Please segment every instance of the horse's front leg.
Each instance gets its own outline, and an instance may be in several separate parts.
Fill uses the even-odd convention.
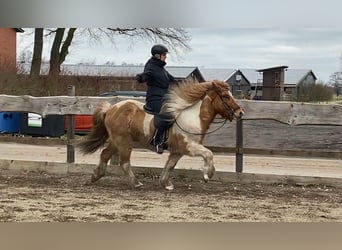
[[[212,151],[211,151],[202,145],[200,144],[195,143],[191,143],[190,145],[189,143],[187,148],[190,156],[200,156],[202,157],[204,161],[204,165],[202,169],[203,174],[203,178],[205,182],[208,182],[213,176],[215,172],[215,169],[213,161],[213,155]]]
[[[171,171],[174,169],[177,163],[182,156],[181,154],[171,152],[167,161],[161,174],[160,181],[161,185],[167,190],[171,191],[175,188],[174,187],[172,183],[169,179]]]

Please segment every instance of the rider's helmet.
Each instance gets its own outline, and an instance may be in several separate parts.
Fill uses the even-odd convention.
[[[154,45],[151,49],[151,52],[152,56],[166,54],[164,53],[168,53],[168,48],[167,50],[166,46],[160,44],[156,44],[158,45]]]

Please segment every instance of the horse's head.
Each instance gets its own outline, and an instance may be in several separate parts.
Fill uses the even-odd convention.
[[[235,99],[229,89],[229,85],[222,81],[213,80],[212,82],[214,95],[212,99],[213,99],[213,104],[216,111],[219,114],[224,118],[228,119],[232,121],[234,117],[238,119],[240,119],[244,114],[243,110],[242,109],[237,103]]]

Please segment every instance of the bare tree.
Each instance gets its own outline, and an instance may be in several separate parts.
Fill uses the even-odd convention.
[[[65,28],[58,28],[50,31],[48,35],[54,35],[54,38],[50,53],[50,64],[49,75],[54,77],[59,75],[61,65],[65,60],[69,52],[70,46],[75,36],[86,36],[92,41],[100,42],[105,37],[109,39],[114,45],[116,36],[123,36],[130,37],[134,41],[140,39],[146,39],[155,42],[160,42],[166,45],[172,50],[176,52],[178,48],[185,49],[190,49],[187,43],[190,39],[190,37],[185,29],[177,28],[98,28],[94,29],[90,28],[84,28],[80,29],[72,28],[67,29]],[[37,37],[37,44],[35,39],[34,49],[38,51],[42,49],[39,46],[40,41]],[[33,74],[35,74],[38,66],[35,66]],[[38,37],[42,37],[40,33]],[[78,31],[76,35],[76,30]]]
[[[136,39],[145,39],[149,40],[153,42],[159,42],[163,43],[172,50],[177,51],[177,48],[189,49],[188,42],[190,39],[190,37],[185,29],[177,28],[107,28],[105,29],[87,29],[87,31],[91,37],[98,40],[104,35],[109,38],[111,42],[115,43],[115,38],[119,35],[128,37],[132,38],[132,42]]]
[[[341,71],[337,71],[330,75],[329,80],[329,82],[328,82],[332,88],[333,88],[337,98],[337,100],[342,93],[342,73]]]
[[[64,32],[65,34],[65,28],[58,28],[55,33],[55,37],[53,43],[50,54],[50,61],[49,76],[53,76],[54,77],[59,75],[60,71],[60,67],[63,62],[64,62],[66,57],[68,53],[69,48],[73,39],[76,28],[70,28],[67,33],[66,39],[65,39],[63,43]]]
[[[34,40],[34,48],[31,65],[30,77],[35,77],[39,76],[41,67],[42,56],[43,44],[43,37],[44,29],[42,28],[37,28],[35,29]]]

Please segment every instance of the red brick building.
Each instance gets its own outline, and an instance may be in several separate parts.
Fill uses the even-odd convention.
[[[0,28],[0,72],[16,72],[16,33],[19,32],[24,32],[23,29],[17,28]]]

